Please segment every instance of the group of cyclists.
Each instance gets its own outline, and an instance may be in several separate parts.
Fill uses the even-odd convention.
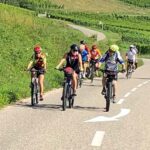
[[[91,49],[89,48],[84,40],[82,40],[79,45],[75,44],[71,44],[69,51],[65,53],[63,57],[60,61],[58,65],[57,64],[56,69],[58,69],[66,62],[65,68],[71,68],[72,70],[73,95],[76,96],[77,84],[77,80],[79,72],[83,72],[83,78],[85,78],[87,73],[86,70],[92,60],[96,61],[95,67],[99,69],[101,68],[101,64],[104,63],[104,70],[106,71],[113,72],[115,76],[114,79],[114,90],[113,94],[114,100],[115,100],[117,92],[117,81],[118,77],[117,74],[118,68],[118,64],[119,62],[122,66],[122,72],[126,72],[126,68],[125,63],[119,51],[119,47],[118,46],[114,44],[109,46],[108,50],[102,55],[101,51],[97,48],[97,45],[92,45]],[[37,76],[39,80],[40,92],[40,99],[42,102],[43,98],[44,88],[43,82],[44,84],[44,75],[46,71],[46,56],[42,51],[42,50],[41,46],[37,45],[34,48],[34,52],[28,65],[27,70],[32,70],[30,69],[34,68],[39,71],[38,72]],[[137,67],[137,61],[136,56],[138,52],[136,46],[132,45],[130,45],[129,49],[126,54],[126,58],[128,63],[132,63],[135,70]],[[102,84],[103,88],[101,94],[104,95],[106,91],[105,86],[106,78],[106,74],[104,73],[102,80]]]

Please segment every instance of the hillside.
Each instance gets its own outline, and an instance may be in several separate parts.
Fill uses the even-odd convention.
[[[150,9],[146,8],[142,8],[136,7],[133,5],[129,5],[128,3],[124,3],[125,0],[120,1],[118,0],[53,0],[53,2],[59,5],[64,5],[64,8],[67,9],[75,11],[84,11],[95,12],[110,13],[115,12],[119,13],[123,13],[123,12],[127,14],[127,13],[134,14],[148,14],[150,13]],[[148,0],[144,0],[142,1],[139,2],[144,5],[148,3]],[[129,0],[127,1],[131,1],[133,0]],[[133,2],[138,1],[136,0]]]
[[[73,42],[78,43],[82,39],[86,39],[82,33],[75,31],[71,29],[63,23],[61,22],[48,19],[41,19],[36,17],[34,12],[29,11],[6,5],[0,4],[0,47],[1,50],[0,55],[0,98],[0,106],[17,100],[18,99],[29,96],[30,94],[29,82],[30,82],[30,74],[24,71],[33,52],[33,46],[36,44],[40,44],[42,47],[44,52],[48,54],[47,58],[48,64],[48,69],[45,82],[45,86],[46,90],[48,90],[54,87],[58,87],[61,81],[60,76],[63,76],[58,72],[54,71],[54,68],[62,56],[63,52],[69,49],[69,45]],[[57,77],[58,80],[56,80],[56,75]]]

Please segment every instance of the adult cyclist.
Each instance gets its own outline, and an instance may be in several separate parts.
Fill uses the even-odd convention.
[[[134,45],[130,45],[129,49],[126,54],[127,65],[127,69],[128,71],[128,67],[129,63],[132,63],[133,67],[133,70],[136,69],[137,65],[136,67],[136,61],[137,57],[136,59],[137,55],[137,50]]]
[[[92,45],[92,49],[90,51],[90,61],[94,61],[92,60],[96,61],[96,65],[95,63],[97,69],[99,65],[99,61],[102,55],[101,52],[97,47],[97,45]]]
[[[117,91],[117,78],[118,80],[117,74],[118,68],[118,64],[119,62],[122,66],[122,71],[125,72],[125,65],[123,60],[120,54],[119,52],[118,54],[119,48],[117,45],[111,45],[108,50],[102,57],[100,60],[99,68],[100,66],[101,68],[101,64],[104,63],[105,63],[104,69],[106,73],[106,74],[104,73],[102,81],[103,88],[101,94],[104,95],[105,95],[106,91],[105,86],[106,82],[107,72],[109,72],[113,73],[114,77],[114,83],[113,81],[114,86],[113,93],[114,104],[115,102]]]
[[[65,61],[66,63],[66,68],[69,67],[73,69],[72,78],[73,76],[73,92],[74,96],[76,96],[77,82],[77,78],[80,71],[80,70],[83,71],[82,62],[81,54],[79,52],[79,48],[76,44],[72,44],[70,47],[70,48],[69,52],[65,53],[63,57],[59,63],[56,67],[56,69],[59,69],[64,63]]]
[[[34,47],[34,54],[32,56],[27,68],[27,70],[31,70],[33,68],[37,70],[38,71],[37,74],[38,79],[40,88],[40,98],[41,102],[43,100],[44,88],[44,76],[46,69],[46,56],[43,52],[42,54],[42,48],[38,45]]]
[[[88,66],[88,60],[89,54],[85,49],[85,45],[80,45],[80,53],[82,58],[83,72],[83,78],[87,77],[86,76],[86,69]]]

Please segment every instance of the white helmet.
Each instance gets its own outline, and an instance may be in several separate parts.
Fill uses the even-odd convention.
[[[130,45],[130,48],[135,48],[135,46],[134,45]]]

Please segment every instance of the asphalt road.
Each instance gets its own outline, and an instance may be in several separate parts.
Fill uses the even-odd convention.
[[[26,99],[0,110],[0,150],[109,150],[107,149],[116,150],[150,150],[150,108],[149,110],[150,102],[150,60],[144,60],[145,65],[137,69],[134,73],[132,79],[128,79],[124,78],[124,74],[119,75],[118,85],[119,91],[116,105],[111,103],[110,112],[105,112],[105,101],[99,92],[102,90],[100,78],[95,78],[92,85],[89,80],[85,80],[82,88],[77,91],[77,96],[75,100],[75,104],[73,109],[67,109],[66,111],[62,111],[61,106],[61,100],[60,100],[62,89],[57,89],[45,94],[45,100],[36,106],[31,108],[30,103],[30,99]]]

